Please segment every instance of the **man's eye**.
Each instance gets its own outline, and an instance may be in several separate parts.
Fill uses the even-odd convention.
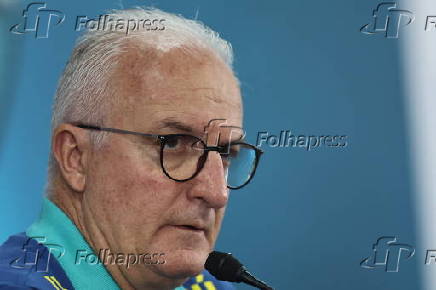
[[[170,138],[166,141],[165,146],[169,149],[177,149],[179,145],[180,147],[180,142],[178,138]]]
[[[174,137],[170,137],[166,140],[165,147],[167,149],[173,151],[187,151],[185,152],[191,151],[194,147],[195,143],[199,143],[198,140],[193,138],[189,136],[176,136]]]

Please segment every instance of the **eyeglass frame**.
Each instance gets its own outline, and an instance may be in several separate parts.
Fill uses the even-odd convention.
[[[210,151],[214,151],[219,152],[220,156],[225,153],[223,150],[232,145],[243,145],[249,147],[255,151],[255,159],[253,168],[250,174],[248,179],[242,185],[235,187],[229,186],[227,183],[227,188],[234,190],[240,189],[249,183],[253,178],[255,174],[260,158],[264,152],[264,151],[254,145],[247,143],[238,141],[229,143],[224,146],[209,146],[199,137],[188,134],[154,134],[138,132],[114,128],[101,127],[87,124],[78,123],[72,125],[79,128],[123,134],[157,138],[160,142],[160,164],[163,172],[168,178],[177,182],[185,182],[194,178],[200,173],[204,166],[207,160]],[[172,137],[179,137],[182,136],[186,136],[193,137],[201,142],[203,146],[202,151],[203,149],[203,154],[199,157],[198,161],[201,166],[197,166],[197,170],[191,177],[184,179],[179,180],[172,177],[169,174],[165,169],[163,160],[164,154],[164,148],[168,139]]]

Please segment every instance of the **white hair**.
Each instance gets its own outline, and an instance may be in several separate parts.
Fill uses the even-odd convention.
[[[164,53],[174,48],[182,48],[189,54],[189,48],[204,49],[210,51],[231,68],[233,61],[233,53],[230,43],[220,38],[219,34],[198,21],[187,19],[181,16],[165,12],[158,9],[137,7],[133,9],[123,10],[112,10],[106,17],[114,20],[111,25],[99,30],[100,25],[88,28],[84,35],[78,40],[59,82],[53,104],[51,125],[52,133],[61,123],[68,123],[81,122],[96,125],[103,125],[109,103],[106,99],[110,96],[109,77],[118,63],[118,58],[125,50],[123,45],[130,39],[147,49],[157,50]],[[144,29],[137,29],[125,32],[126,22],[144,23],[146,19],[150,20],[159,19],[160,28],[153,31]],[[58,166],[51,149],[48,170],[48,178],[46,188],[46,193],[51,194],[54,175],[58,170]],[[90,131],[91,142],[98,149],[105,137],[105,133]],[[114,28],[124,28],[124,30],[116,29]]]

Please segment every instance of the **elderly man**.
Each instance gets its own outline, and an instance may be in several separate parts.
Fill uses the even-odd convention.
[[[110,16],[112,25],[87,31],[77,44],[60,81],[54,102],[52,124],[52,153],[50,159],[47,192],[40,218],[23,233],[12,236],[0,248],[0,289],[151,289],[232,289],[231,283],[217,280],[204,269],[204,264],[216,241],[229,197],[229,189],[237,189],[247,184],[253,176],[261,153],[259,149],[243,142],[241,92],[232,68],[232,54],[230,45],[215,33],[200,23],[154,9],[115,10]],[[116,29],[117,19],[151,23],[155,20],[164,27],[155,30],[137,29],[127,34]]]

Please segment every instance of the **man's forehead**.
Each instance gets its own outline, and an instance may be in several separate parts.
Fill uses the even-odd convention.
[[[145,94],[136,98],[136,103],[152,104],[164,106],[181,104],[186,103],[195,104],[192,102],[199,103],[205,103],[210,102],[215,105],[221,105],[234,107],[235,111],[241,109],[241,99],[239,91],[235,90],[224,90],[217,86],[201,87],[193,85],[187,82],[178,84],[178,86],[172,86],[169,84],[161,87],[157,87],[153,90],[149,91]]]
[[[169,79],[186,81],[185,75],[196,73],[203,75],[202,69],[206,67],[210,70],[211,68],[215,69],[215,73],[219,70],[225,70],[233,76],[233,71],[221,58],[209,49],[190,47],[174,48],[165,52],[153,47],[145,48],[140,45],[133,43],[127,43],[123,54],[121,54],[117,60],[117,64],[114,77],[117,79],[124,78],[124,81],[132,81],[139,85],[143,84],[144,78],[146,78],[154,83],[147,83],[147,86],[162,82],[167,84]],[[214,76],[219,80],[221,73]]]
[[[144,56],[138,55],[138,51],[127,57],[123,57],[123,63],[114,76],[114,90],[120,100],[118,114],[121,119],[125,119],[126,125],[133,126],[138,129],[160,129],[155,125],[176,125],[176,122],[166,122],[170,118],[185,126],[190,126],[194,130],[199,133],[204,131],[204,126],[212,119],[220,118],[228,120],[230,125],[240,127],[242,126],[242,106],[239,85],[230,68],[217,58],[210,55],[208,60],[194,57],[190,60],[188,56],[181,58],[177,52],[171,53],[160,62],[144,61]],[[158,54],[151,54],[147,56],[161,58]]]
[[[115,115],[113,126],[120,126],[134,130],[159,134],[182,133],[192,133],[192,135],[201,136],[208,131],[215,131],[226,132],[230,130],[236,131],[231,134],[242,131],[242,111],[241,104],[202,95],[194,96],[189,95],[185,97],[179,95],[174,97],[166,96],[157,97],[153,100],[144,96],[143,100],[131,101],[128,106],[122,106],[121,110],[116,110],[112,113]]]
[[[237,126],[242,126],[242,105],[240,97],[223,97],[212,90],[208,94],[203,90],[181,90],[169,92],[167,91],[161,91],[161,94],[156,94],[152,95],[135,97],[130,103],[130,109],[129,110],[136,121],[142,122],[146,119],[153,122],[161,120],[162,122],[171,121],[177,121],[186,124],[191,122],[202,125],[199,126],[206,126],[209,121],[215,119],[225,119],[230,124]]]

